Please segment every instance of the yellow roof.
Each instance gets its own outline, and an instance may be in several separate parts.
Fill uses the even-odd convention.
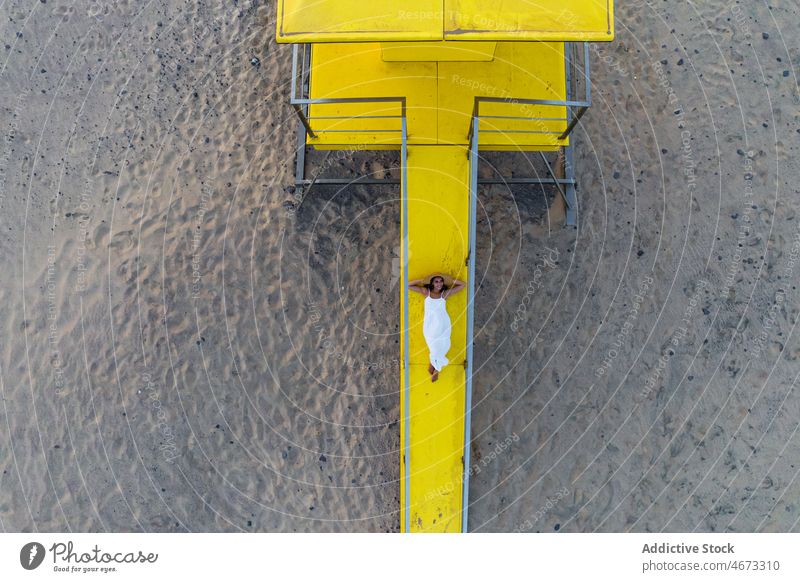
[[[613,39],[614,24],[613,15],[613,0],[508,0],[497,2],[482,0],[445,0],[446,5],[444,25],[444,37],[448,40],[550,40],[577,41],[609,41]]]
[[[442,16],[442,0],[405,0],[401,2],[394,0],[278,0],[277,37],[278,42],[335,42],[407,40],[423,41],[443,39]]]
[[[389,41],[480,40],[515,40],[610,41],[614,35],[613,0],[506,0],[495,2],[483,0],[350,0],[278,0],[277,42],[356,42]]]

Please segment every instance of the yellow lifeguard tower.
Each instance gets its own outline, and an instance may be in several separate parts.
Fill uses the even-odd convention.
[[[570,134],[590,104],[589,42],[614,39],[613,0],[278,0],[277,42],[294,43],[291,100],[300,121],[296,183],[341,183],[341,180],[305,179],[305,149],[400,150],[402,266],[401,315],[401,492],[400,523],[402,532],[467,532],[470,461],[470,433],[476,217],[480,151],[539,151],[550,177],[502,179],[494,182],[551,185],[565,198],[567,224],[576,224],[576,198]],[[447,301],[453,326],[449,364],[434,385],[427,374],[428,354],[422,331],[422,301],[408,300],[409,271],[415,279],[433,272],[445,272],[467,281],[468,291]],[[544,154],[564,150],[564,176],[557,176]],[[383,182],[369,178],[361,183]]]

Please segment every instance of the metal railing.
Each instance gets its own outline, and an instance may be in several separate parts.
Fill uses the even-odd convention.
[[[403,347],[404,361],[404,384],[403,388],[404,408],[404,424],[405,428],[403,449],[404,475],[404,516],[405,532],[410,533],[410,377],[409,330],[408,266],[409,262],[408,231],[407,136],[407,120],[403,114],[402,123],[401,169],[401,196],[402,200],[403,242],[402,248],[403,260],[402,290],[403,300],[403,329],[404,343]]]
[[[557,135],[557,142],[564,140],[573,130],[591,105],[591,96],[589,42],[582,43],[582,50],[577,49],[579,43],[565,42],[564,48],[566,100],[555,100],[487,97],[475,96],[468,137],[469,145],[467,152],[474,176],[471,180],[470,200],[477,196],[478,183],[492,183],[491,180],[477,178],[478,155],[481,133],[519,134],[532,133]],[[566,204],[566,224],[574,227],[577,223],[576,181],[574,177],[573,145],[564,145],[565,168],[566,176],[558,178],[542,152],[540,152],[551,179],[523,179],[524,183],[550,184],[555,185]],[[530,105],[565,108],[567,117],[502,116],[498,115],[481,115],[480,107],[481,103],[494,103]],[[555,131],[549,130],[481,129],[480,119],[500,119],[522,121],[537,121],[544,127],[544,122],[561,121],[567,125],[563,130]],[[515,183],[514,179],[504,178],[495,182],[504,184]],[[583,99],[573,99],[579,92],[583,93]],[[577,53],[582,53],[582,62],[578,63]]]
[[[406,97],[314,98],[297,95],[298,85],[305,94],[308,89],[308,77],[307,64],[309,60],[306,50],[307,45],[303,44],[303,54],[302,63],[298,67],[299,55],[299,47],[297,43],[293,47],[292,73],[290,101],[309,139],[315,139],[319,133],[400,133],[402,206],[403,228],[403,270],[402,274],[404,334],[404,381],[403,392],[405,433],[403,447],[404,481],[403,485],[404,491],[403,523],[406,532],[410,531],[410,428],[409,424],[410,392],[409,320],[408,285],[408,215],[407,192],[407,130]],[[397,115],[351,115],[309,116],[309,106],[313,104],[346,104],[349,103],[399,103],[401,112]],[[315,119],[338,120],[367,119],[399,119],[401,126],[397,129],[376,128],[372,129],[327,129],[315,131],[311,122]],[[298,71],[300,75],[298,83]]]
[[[469,131],[467,135],[471,152],[473,140],[478,140],[480,130],[485,133],[558,135],[558,140],[564,140],[572,131],[591,104],[589,45],[587,41],[583,43],[583,52],[582,75],[573,74],[573,69],[578,67],[577,61],[574,57],[575,43],[566,42],[564,48],[566,94],[567,99],[562,100],[533,99],[505,97],[475,96]],[[480,110],[481,103],[497,103],[513,105],[556,107],[566,109],[566,117],[552,117],[488,115],[482,116]],[[496,119],[540,122],[540,127],[545,127],[545,122],[561,121],[566,123],[566,128],[560,131],[554,131],[550,129],[530,130],[520,129],[479,129],[481,119]],[[584,98],[580,100],[574,100],[570,97],[577,93],[577,83],[582,78],[584,85]],[[474,131],[477,125],[479,130]]]
[[[472,401],[472,382],[475,369],[473,356],[475,275],[477,258],[476,241],[476,227],[478,176],[478,128],[477,123],[472,129],[475,139],[471,141],[469,152],[469,171],[468,238],[469,243],[468,256],[467,297],[467,334],[465,380],[465,407],[462,490],[462,533],[468,533],[469,483],[471,459],[471,423]]]
[[[495,133],[532,133],[558,135],[558,140],[564,140],[575,127],[591,104],[589,56],[589,45],[584,41],[582,76],[584,87],[584,99],[573,101],[572,96],[578,93],[577,83],[582,77],[573,73],[573,67],[578,66],[574,57],[574,43],[565,43],[565,68],[566,100],[551,100],[490,97],[475,96],[468,136],[469,144],[467,151],[470,172],[469,195],[469,247],[468,251],[466,381],[462,492],[462,532],[468,532],[469,485],[471,454],[471,423],[473,378],[475,371],[473,351],[474,333],[474,304],[475,292],[477,199],[480,132]],[[547,106],[565,108],[567,117],[551,117],[480,115],[480,103],[498,103]],[[480,129],[480,118],[525,121],[566,121],[566,127],[563,131]],[[543,154],[543,160],[551,177],[550,183],[555,184],[567,204],[569,224],[574,221],[574,180],[571,174],[571,146],[566,151],[568,178],[558,179]]]
[[[405,126],[406,114],[406,97],[357,97],[335,98],[312,98],[297,95],[298,84],[304,94],[307,89],[307,80],[310,73],[307,69],[307,65],[310,60],[310,54],[306,55],[306,44],[293,44],[293,51],[290,102],[305,130],[308,138],[315,139],[322,133],[400,133],[406,130]],[[396,115],[345,115],[309,116],[309,106],[313,104],[352,104],[354,103],[398,103],[400,107],[400,113]],[[311,122],[317,119],[333,120],[374,119],[400,119],[402,127],[397,129],[381,127],[361,129],[313,129]],[[303,57],[301,61],[299,53],[299,46],[303,46]]]

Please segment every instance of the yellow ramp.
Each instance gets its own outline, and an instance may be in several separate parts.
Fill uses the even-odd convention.
[[[408,408],[405,401],[405,371],[401,369],[401,447],[405,442],[407,430],[409,438],[409,457],[406,465],[401,451],[401,530],[413,532],[461,532],[465,395],[465,363],[467,324],[467,291],[462,291],[446,301],[453,328],[448,356],[450,364],[443,369],[436,383],[431,383],[428,373],[428,352],[422,332],[424,296],[414,293],[409,294],[409,358],[410,362]],[[468,249],[469,170],[465,147],[459,146],[410,146],[407,160],[408,272],[410,281],[440,271],[466,281]],[[405,525],[406,499],[406,476],[408,476],[408,497],[409,527]],[[401,330],[405,328],[401,307]],[[401,337],[401,362],[404,342]]]

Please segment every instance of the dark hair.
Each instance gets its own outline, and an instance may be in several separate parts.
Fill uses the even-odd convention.
[[[433,285],[433,281],[437,278],[442,279],[442,283],[443,283],[441,291],[442,292],[443,292],[450,288],[445,284],[445,281],[443,277],[439,276],[435,276],[431,278],[430,282],[424,285],[430,292],[434,289]]]

